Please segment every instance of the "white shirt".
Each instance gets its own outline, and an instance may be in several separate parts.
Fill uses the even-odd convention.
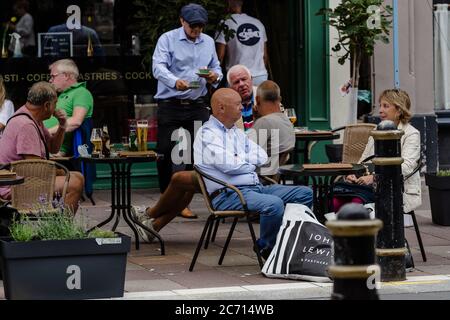
[[[224,22],[229,28],[236,31],[235,36],[227,42],[226,42],[224,33],[216,34],[216,42],[227,45],[226,60],[226,68],[227,72],[232,66],[239,64],[245,65],[251,72],[253,77],[267,75],[267,71],[264,62],[264,48],[267,38],[265,28],[263,24],[258,19],[251,17],[246,14],[231,14],[232,19],[228,19]]]
[[[6,124],[9,119],[14,113],[14,108],[13,103],[9,100],[5,100],[3,104],[0,109],[0,123],[6,126]]]
[[[200,167],[205,173],[225,182],[236,186],[251,185],[255,185],[259,183],[258,175],[255,172],[256,168],[267,162],[268,157],[265,151],[257,144],[248,138],[246,134],[235,126],[229,129],[212,115],[209,120],[199,129],[194,142],[194,163]],[[223,186],[205,179],[206,186],[210,194],[218,189],[223,188]]]

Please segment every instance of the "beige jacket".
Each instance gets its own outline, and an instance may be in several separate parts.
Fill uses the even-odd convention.
[[[420,140],[420,132],[410,124],[404,124],[400,123],[398,129],[402,130],[406,133],[401,137],[401,155],[404,160],[403,164],[401,165],[402,169],[402,173],[404,177],[411,173],[417,167],[420,156],[420,151],[421,147]],[[407,213],[415,209],[420,206],[422,202],[421,195],[421,184],[420,173],[418,172],[404,182],[404,191],[403,196],[404,208],[404,212]],[[372,137],[370,137],[367,145],[359,162],[361,162],[368,157],[374,154],[374,141]]]

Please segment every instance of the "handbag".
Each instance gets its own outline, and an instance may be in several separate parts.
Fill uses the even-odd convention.
[[[333,187],[333,196],[338,197],[358,197],[363,200],[365,204],[375,202],[374,194],[374,190],[373,186],[361,185],[352,183],[342,182],[336,182]]]
[[[263,267],[262,272],[265,276],[272,278],[284,278],[298,280],[304,280],[318,282],[329,282],[330,280],[327,270],[333,259],[333,239],[328,229],[319,222],[309,208],[301,204],[290,204],[286,205],[283,222],[278,233],[276,243],[272,251]]]

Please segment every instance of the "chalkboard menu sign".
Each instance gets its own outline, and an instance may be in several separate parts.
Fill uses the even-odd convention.
[[[73,41],[71,32],[53,32],[49,33],[38,33],[38,57],[73,57]]]

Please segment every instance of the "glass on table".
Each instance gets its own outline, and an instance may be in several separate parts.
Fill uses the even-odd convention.
[[[100,128],[93,128],[91,134],[91,138],[90,140],[94,147],[92,154],[93,157],[100,157],[100,156],[102,153],[102,129]]]
[[[147,146],[148,128],[148,121],[146,120],[137,120],[137,137],[138,151],[147,151]]]
[[[116,146],[121,149],[119,150],[117,151],[124,151],[128,150],[129,144],[129,137],[127,136],[122,136],[121,140],[121,144],[119,144]],[[118,146],[120,145],[120,147]]]
[[[284,111],[285,114],[293,125],[294,125],[297,120],[297,117],[296,112],[294,108],[285,108]]]

